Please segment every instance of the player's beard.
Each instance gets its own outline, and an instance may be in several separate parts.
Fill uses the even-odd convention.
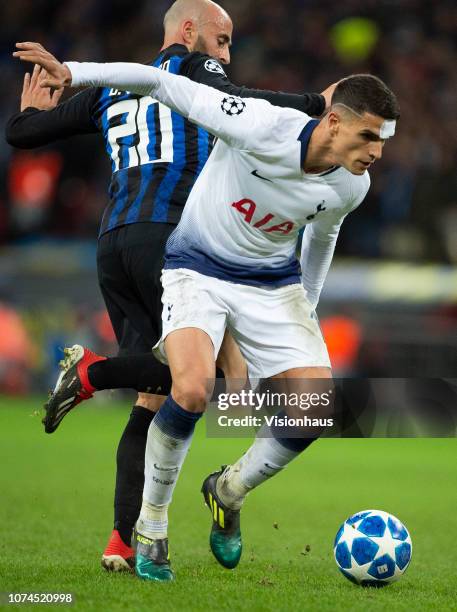
[[[201,35],[198,35],[193,51],[199,52],[204,54],[211,55],[208,50],[207,45],[204,39]]]

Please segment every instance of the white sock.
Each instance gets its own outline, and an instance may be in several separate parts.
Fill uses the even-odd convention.
[[[163,516],[161,512],[155,508],[167,508],[171,500],[181,468],[190,446],[192,435],[183,440],[165,433],[156,424],[153,420],[149,428],[146,450],[144,476],[143,505],[141,509],[140,518],[145,526],[149,520],[156,520],[157,513]],[[157,518],[160,522],[163,518]],[[147,534],[140,531],[143,535]]]
[[[234,510],[239,510],[241,507],[247,494],[251,490],[240,480],[240,463],[239,461],[233,465],[228,467],[218,479],[216,483],[216,492],[221,501],[230,508]]]
[[[240,509],[248,492],[276,474],[301,453],[284,448],[275,438],[264,438],[258,437],[247,451],[234,465],[229,467],[218,480],[216,488],[217,493],[223,503],[234,510]]]
[[[143,500],[141,511],[136,524],[136,530],[141,534],[153,540],[159,539],[163,539],[167,537],[168,519],[168,504],[161,506],[157,506],[148,502]]]

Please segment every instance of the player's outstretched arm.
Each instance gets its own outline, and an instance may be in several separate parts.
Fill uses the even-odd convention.
[[[50,87],[75,86],[110,87],[139,94],[143,96],[149,95],[233,146],[243,148],[255,148],[261,140],[264,145],[277,118],[276,108],[261,100],[249,100],[249,106],[245,101],[231,97],[215,89],[195,83],[185,77],[172,74],[154,67],[130,63],[112,63],[104,64],[68,62],[64,65],[37,43],[17,43],[18,51],[14,53],[15,57],[41,65],[49,74],[40,84]]]
[[[180,74],[198,83],[204,84],[233,96],[244,98],[254,98],[266,100],[275,106],[291,108],[313,116],[320,116],[330,105],[333,85],[320,94],[316,93],[307,93],[301,94],[249,88],[232,83],[225,72],[224,67],[215,59],[198,52],[194,52],[187,55],[181,65]]]
[[[88,89],[78,93],[64,102],[49,110],[39,110],[33,103],[21,112],[17,112],[9,118],[5,128],[5,134],[7,142],[14,147],[25,149],[31,149],[49,144],[56,141],[78,135],[91,134],[99,131],[92,117],[92,109],[97,96],[96,90]]]
[[[93,89],[80,92],[62,103],[58,104],[63,91],[63,82],[62,87],[58,84],[69,76],[65,71],[60,69],[59,62],[38,43],[25,43],[27,47],[27,53],[23,59],[28,59],[35,56],[40,59],[41,64],[36,64],[32,73],[26,73],[21,96],[20,111],[10,117],[5,128],[6,141],[15,148],[30,149],[46,145],[56,141],[77,135],[97,133],[98,129],[92,115],[93,107],[97,99],[97,92]],[[51,76],[44,68],[40,69],[40,65],[45,65],[54,72]],[[52,90],[44,85],[51,79]],[[32,54],[28,55],[31,50]]]
[[[33,42],[20,42],[16,44],[17,51],[13,52],[13,56],[18,58],[22,61],[30,62],[39,66],[46,71],[47,75],[40,80],[41,87],[60,89],[71,85],[71,74],[67,67],[56,58],[39,43]]]

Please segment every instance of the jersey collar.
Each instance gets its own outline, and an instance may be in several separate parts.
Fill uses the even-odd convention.
[[[311,119],[305,126],[298,138],[301,144],[301,169],[304,173],[304,165],[307,153],[310,140],[313,132],[321,121],[316,119]],[[335,166],[319,174],[313,174],[312,176],[320,177],[325,176],[339,169],[339,166]]]
[[[303,170],[306,157],[311,136],[313,132],[317,126],[321,121],[312,118],[305,126],[298,138],[301,144],[301,169]]]
[[[165,55],[174,55],[172,54],[185,55],[190,53],[186,46],[179,43],[175,43],[166,48],[162,49],[155,58],[148,63],[148,65],[154,65],[162,60]]]
[[[177,52],[189,53],[189,52],[188,48],[184,45],[179,43],[175,43],[162,50],[160,53],[164,53]]]

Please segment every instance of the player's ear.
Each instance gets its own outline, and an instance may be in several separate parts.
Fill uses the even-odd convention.
[[[327,116],[327,119],[331,136],[334,137],[337,135],[339,130],[341,121],[341,117],[339,113],[335,111],[331,110],[330,110]]]
[[[193,48],[198,34],[195,25],[193,21],[189,19],[184,21],[181,26],[181,32],[184,43],[187,47]]]

